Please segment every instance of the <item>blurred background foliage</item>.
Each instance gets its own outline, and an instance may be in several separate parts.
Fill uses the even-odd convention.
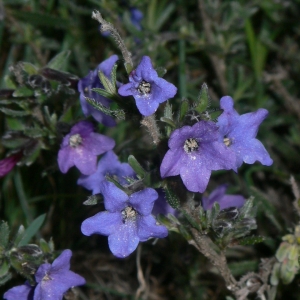
[[[161,67],[167,69],[166,79],[178,87],[177,98],[170,103],[176,108],[182,98],[195,99],[203,82],[208,84],[212,107],[218,107],[219,98],[229,94],[235,101],[235,108],[241,114],[263,107],[269,110],[269,115],[260,128],[258,135],[275,162],[270,168],[258,164],[242,166],[237,175],[233,172],[214,172],[208,188],[211,192],[220,183],[230,183],[230,192],[256,197],[258,228],[256,234],[265,237],[265,241],[254,246],[236,246],[227,251],[230,268],[237,278],[250,271],[256,271],[261,258],[274,256],[281,242],[281,237],[291,232],[298,220],[292,204],[294,197],[289,181],[291,174],[300,183],[300,134],[300,63],[299,50],[300,28],[299,23],[300,1],[270,0],[197,0],[133,0],[129,1],[89,0],[1,0],[0,5],[0,89],[9,89],[11,68],[21,61],[30,63],[39,70],[43,70],[57,53],[70,50],[69,58],[62,61],[58,70],[74,74],[73,91],[47,99],[50,112],[64,110],[64,116],[56,115],[59,121],[70,122],[80,118],[79,94],[76,90],[76,77],[81,78],[112,54],[121,54],[111,38],[100,33],[98,23],[91,19],[92,9],[98,9],[105,19],[113,23],[123,37],[136,66],[143,55],[149,55],[157,68]],[[136,253],[124,260],[115,259],[108,251],[106,238],[95,236],[87,238],[80,233],[80,224],[85,218],[98,212],[98,208],[81,206],[90,193],[75,184],[80,173],[74,169],[64,175],[60,173],[56,164],[56,157],[60,142],[60,135],[49,131],[42,137],[43,142],[34,158],[15,168],[0,181],[0,218],[8,222],[13,233],[23,224],[27,228],[34,219],[47,212],[46,221],[35,238],[53,239],[56,249],[71,248],[74,252],[73,270],[85,277],[88,283],[77,295],[78,299],[134,299],[136,291],[140,287],[139,299],[221,299],[229,295],[222,280],[211,265],[179,236],[174,233],[154,246],[150,243],[143,243],[141,251],[141,265],[145,278],[144,283],[137,275]],[[143,149],[139,142],[142,135],[132,136],[125,122],[120,122],[116,128],[109,129],[99,126],[100,131],[114,138],[123,162],[128,157],[131,149]],[[281,299],[290,291],[288,299],[300,299],[300,278],[297,274],[294,280],[290,285],[279,284],[276,300]],[[5,117],[0,114],[0,130],[2,135],[8,130],[25,130],[13,115]],[[143,14],[140,31],[131,23],[131,8],[138,8]],[[23,281],[17,274],[1,291]],[[0,145],[0,158],[4,158],[8,151],[4,143]],[[23,121],[35,126],[28,116]],[[68,111],[68,103],[77,104]],[[118,81],[125,80],[121,73]]]

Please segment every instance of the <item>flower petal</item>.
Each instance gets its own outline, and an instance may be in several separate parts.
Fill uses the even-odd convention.
[[[137,234],[140,240],[141,241],[145,241],[149,239],[150,237],[159,238],[163,238],[167,236],[168,235],[168,231],[166,227],[161,225],[157,225],[156,222],[155,218],[151,215],[147,216],[140,216],[137,220]]]
[[[122,216],[120,212],[111,213],[106,211],[97,214],[89,218],[84,221],[83,222],[81,226],[81,230],[84,235],[89,236],[93,234],[98,234],[106,236],[108,236],[119,230],[119,227],[123,225],[122,218]]]
[[[109,247],[112,253],[116,256],[120,258],[122,258],[126,257],[132,253],[137,247],[139,242],[139,239],[137,235],[137,231],[136,224],[135,222],[131,222],[129,221],[119,227],[119,229],[114,233],[108,237],[108,241]]]
[[[129,202],[133,207],[133,208],[137,210],[139,214],[144,215],[150,215],[153,208],[154,202],[158,198],[158,194],[154,189],[150,188],[146,188],[129,196]]]
[[[103,181],[102,192],[102,193],[104,197],[104,204],[107,211],[113,212],[120,211],[126,207],[126,201],[128,200],[128,196],[125,192],[118,188],[112,183],[107,181]]]
[[[33,297],[34,287],[30,286],[28,282],[25,282],[25,284],[14,287],[10,289],[6,292],[4,293],[3,298],[7,300],[23,300],[21,299],[28,300],[33,299]]]

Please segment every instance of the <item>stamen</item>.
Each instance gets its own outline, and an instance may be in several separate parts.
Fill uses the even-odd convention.
[[[184,144],[184,149],[186,153],[190,153],[194,151],[198,150],[199,146],[197,140],[193,138],[190,138],[186,140]]]
[[[69,144],[70,146],[75,148],[76,147],[82,143],[82,137],[78,134],[74,134],[76,135],[72,135],[69,140]]]
[[[138,88],[137,88],[140,94],[145,95],[149,94],[151,91],[151,85],[150,83],[143,80],[142,80],[139,85]]]
[[[226,146],[229,147],[232,143],[231,139],[226,137],[226,139],[225,137],[223,141]]]
[[[123,210],[122,209],[122,214],[123,220],[124,222],[128,220],[135,220],[137,215],[137,214],[136,210],[129,206],[127,207]]]

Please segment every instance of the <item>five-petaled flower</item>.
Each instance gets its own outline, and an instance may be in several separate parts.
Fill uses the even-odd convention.
[[[107,151],[99,161],[96,172],[90,175],[83,175],[78,179],[77,184],[82,186],[89,190],[92,190],[93,194],[101,193],[102,182],[105,180],[105,176],[108,175],[116,176],[120,184],[127,184],[126,177],[135,177],[135,172],[128,163],[121,163],[118,159],[117,155],[112,151]]]
[[[183,182],[188,190],[194,192],[204,192],[207,186],[212,170],[224,170],[234,169],[235,163],[235,156],[233,152],[226,147],[223,143],[219,141],[219,137],[218,128],[214,122],[208,121],[201,121],[191,126],[185,126],[172,132],[168,144],[170,148],[163,159],[160,169],[162,178],[170,176],[180,175]]]
[[[90,71],[88,75],[80,80],[78,83],[78,90],[80,93],[80,101],[83,112],[85,116],[93,115],[94,119],[106,126],[115,126],[116,124],[113,118],[96,109],[86,101],[85,97],[92,98],[106,107],[109,107],[111,101],[103,96],[91,90],[94,88],[104,88],[99,78],[98,73],[99,71],[103,72],[106,77],[110,78],[110,74],[114,65],[118,59],[118,55],[113,55],[98,65],[94,71]]]
[[[129,77],[129,83],[123,85],[119,88],[118,93],[122,96],[128,96],[132,95],[136,102],[137,107],[141,114],[145,116],[149,116],[155,113],[160,103],[162,103],[169,99],[174,97],[177,91],[177,89],[174,85],[159,77],[157,73],[154,69],[152,65],[150,57],[146,56],[143,56],[142,60],[135,70],[132,71]]]
[[[157,224],[155,219],[151,214],[154,202],[158,197],[157,192],[150,187],[134,193],[129,196],[123,191],[110,182],[104,180],[102,187],[102,193],[104,197],[104,204],[106,211],[98,213],[94,216],[87,219],[82,223],[81,230],[83,234],[89,236],[95,233],[108,236],[108,241],[109,247],[113,254],[118,257],[123,258],[132,253],[137,247],[139,242],[145,241],[152,237],[157,238],[163,238],[167,236],[168,232],[166,227]]]
[[[260,161],[263,165],[270,166],[273,162],[265,148],[261,142],[255,138],[259,127],[263,120],[267,117],[268,113],[267,109],[259,109],[255,112],[247,113],[240,116],[233,107],[234,103],[232,97],[226,96],[221,98],[220,103],[220,107],[225,111],[219,116],[217,124],[219,126],[220,138],[228,148],[234,152],[236,156],[236,162],[235,167],[237,168],[241,166],[243,162],[250,164],[252,164],[256,161]]]
[[[211,209],[213,205],[215,202],[219,203],[221,211],[222,210],[231,207],[242,207],[245,202],[245,198],[243,196],[239,195],[227,195],[225,194],[228,187],[225,183],[224,185],[221,185],[211,192],[209,196],[207,197],[203,196],[202,201],[202,205],[204,210],[206,210]]]
[[[62,173],[66,173],[71,167],[75,165],[79,169],[81,173],[85,175],[89,175],[95,172],[97,168],[97,156],[111,149],[116,145],[113,139],[100,134],[94,132],[94,127],[92,123],[87,121],[81,121],[74,125],[71,129],[70,133],[65,136],[61,145],[58,155],[58,164],[60,169]]]
[[[68,291],[71,287],[83,285],[85,284],[85,279],[79,275],[71,271],[70,270],[70,261],[72,254],[71,250],[66,249],[54,260],[52,264],[47,263],[40,265],[40,266],[35,274],[35,277],[37,284],[35,287],[31,287],[27,282],[23,285],[15,287],[7,291],[4,295],[4,299],[11,300],[47,300],[45,299],[54,300],[59,300],[63,299],[63,294]]]

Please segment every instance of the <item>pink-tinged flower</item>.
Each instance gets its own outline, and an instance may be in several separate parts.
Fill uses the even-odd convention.
[[[243,206],[245,202],[245,198],[243,196],[239,195],[227,195],[225,194],[228,187],[226,184],[225,184],[218,187],[214,190],[213,190],[207,198],[203,196],[202,201],[202,205],[204,210],[206,210],[211,209],[213,205],[215,202],[219,203],[221,211],[222,210],[231,207],[236,207],[238,208]]]
[[[131,178],[135,177],[135,172],[128,163],[121,163],[118,159],[117,155],[111,150],[105,153],[101,159],[99,160],[96,172],[90,175],[83,175],[78,179],[77,184],[82,186],[89,190],[92,190],[92,193],[95,194],[101,193],[101,189],[102,183],[105,179],[105,176],[108,175],[116,176],[120,184],[127,184],[125,177],[131,177]]]
[[[235,167],[237,168],[241,166],[243,162],[250,164],[252,164],[256,161],[260,162],[264,165],[268,166],[272,165],[273,161],[263,145],[256,137],[259,127],[263,120],[267,117],[268,113],[267,109],[259,109],[255,112],[247,113],[240,116],[233,107],[234,103],[232,97],[226,96],[221,98],[220,102],[220,106],[223,110],[223,113],[219,116],[217,124],[219,127],[220,139],[236,156],[236,162]]]
[[[12,155],[1,160],[0,161],[0,177],[2,177],[4,176],[11,171],[18,162],[19,162],[23,155],[22,151],[21,151]]]
[[[196,192],[204,192],[207,186],[212,170],[227,170],[235,168],[235,154],[224,145],[224,143],[219,141],[219,135],[218,128],[214,122],[208,121],[201,121],[191,126],[185,126],[172,132],[168,144],[170,148],[163,159],[160,169],[161,176],[162,178],[172,176],[180,175],[184,184],[189,191]]]
[[[160,103],[162,103],[175,96],[177,89],[174,85],[159,77],[152,65],[150,57],[144,56],[136,69],[132,71],[129,77],[129,83],[123,85],[119,88],[118,93],[122,96],[133,96],[136,102],[137,107],[141,114],[145,116],[149,116],[155,113]]]
[[[93,234],[98,234],[108,236],[108,241],[109,247],[113,254],[118,257],[123,258],[131,254],[137,247],[139,242],[147,241],[150,237],[159,238],[163,238],[167,236],[168,232],[166,227],[157,224],[155,219],[151,214],[154,202],[158,197],[157,193],[154,189],[148,188],[134,193],[129,196],[123,191],[110,182],[104,181],[102,185],[102,193],[104,197],[104,204],[106,211],[98,213],[94,216],[87,219],[82,223],[81,230],[83,234],[89,236]]]
[[[96,109],[86,101],[85,97],[92,98],[106,107],[109,107],[111,100],[91,90],[94,88],[104,88],[99,78],[98,73],[100,71],[102,71],[106,77],[110,78],[110,74],[114,65],[118,59],[118,55],[113,55],[98,65],[94,71],[90,71],[88,75],[80,80],[78,83],[78,90],[80,93],[80,101],[83,113],[86,117],[92,115],[94,119],[106,126],[115,126],[116,124],[115,120],[111,117]]]
[[[47,263],[40,265],[40,266],[35,274],[35,277],[37,284],[35,287],[30,286],[27,282],[23,285],[15,287],[7,291],[4,295],[4,299],[11,300],[62,300],[64,293],[74,286],[79,286],[85,284],[85,279],[79,275],[71,271],[70,270],[70,261],[72,254],[71,250],[66,249],[54,260],[52,264]]]
[[[61,148],[58,153],[58,164],[60,169],[62,173],[66,173],[71,167],[75,165],[79,169],[81,173],[85,175],[89,175],[95,172],[97,168],[97,156],[107,151],[112,149],[115,145],[114,140],[101,134],[95,133],[93,124],[87,121],[81,121],[73,126],[69,134],[65,136],[61,145]]]

